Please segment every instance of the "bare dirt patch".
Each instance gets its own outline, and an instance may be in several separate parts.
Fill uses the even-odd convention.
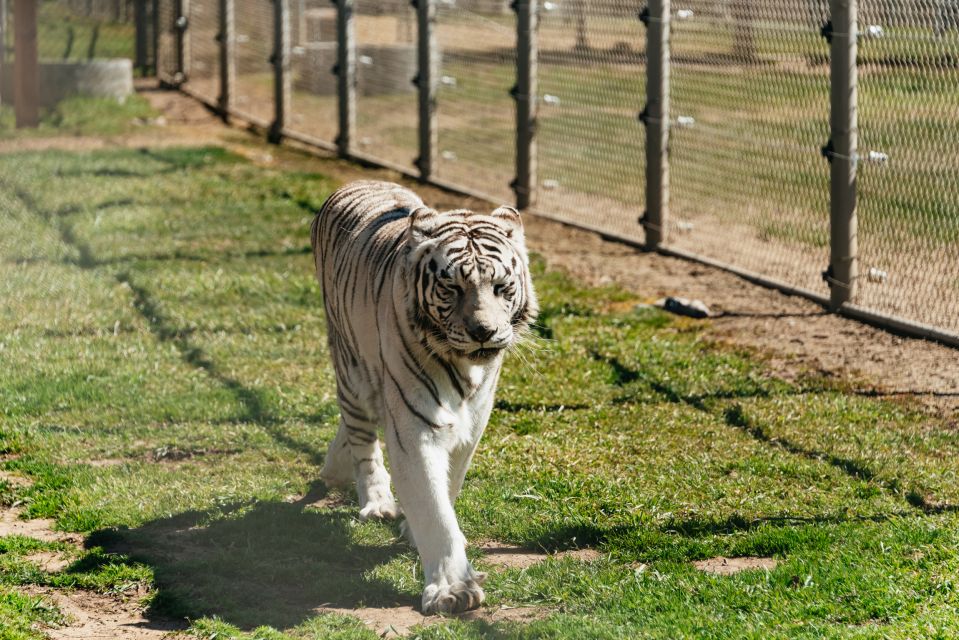
[[[734,558],[718,557],[692,562],[693,566],[699,570],[704,572],[723,576],[736,574],[742,571],[759,569],[768,570],[774,570],[779,563],[773,558],[769,557],[738,557]]]
[[[51,640],[70,640],[99,638],[125,640],[158,640],[170,637],[184,626],[178,624],[148,620],[144,615],[144,608],[136,599],[128,599],[87,591],[56,591],[48,588],[34,587],[25,590],[32,595],[38,595],[55,604],[67,620],[63,626],[43,630]]]
[[[185,628],[180,622],[148,620],[144,615],[144,607],[139,603],[144,593],[137,593],[134,599],[82,590],[60,591],[45,587],[30,586],[21,588],[25,593],[42,597],[56,606],[65,618],[65,623],[58,627],[43,630],[51,640],[103,638],[125,640],[156,640],[169,637],[174,631]],[[50,542],[67,542],[79,548],[83,541],[81,535],[54,531],[54,520],[44,519],[22,520],[22,510],[15,506],[0,509],[0,536],[20,535]],[[61,572],[71,563],[68,553],[38,552],[25,557],[49,573]],[[17,487],[30,486],[30,480],[6,471],[0,471],[0,478]]]
[[[53,529],[54,521],[49,519],[35,519],[29,520],[21,519],[22,511],[18,506],[0,509],[0,537],[15,535],[25,536],[48,542],[66,542],[78,544],[83,540],[79,535],[57,531]],[[0,470],[0,480],[5,481],[14,487],[26,487],[32,483],[26,478],[7,471]]]
[[[551,558],[557,559],[572,558],[579,561],[588,562],[601,558],[604,554],[594,549],[579,549],[562,551],[550,554],[543,552],[538,552],[522,547],[494,542],[483,542],[479,546],[483,553],[484,560],[489,564],[497,568],[520,569],[525,569]]]
[[[55,573],[61,571],[69,565],[71,561],[68,557],[63,554],[55,552],[39,552],[26,556],[26,560],[38,565],[47,573]]]
[[[386,607],[374,607],[354,609],[325,606],[317,609],[317,613],[337,613],[356,617],[379,636],[385,638],[406,636],[416,625],[430,625],[444,622],[449,618],[441,616],[425,616],[410,606]],[[545,609],[533,607],[501,608],[483,608],[478,609],[449,617],[469,621],[481,621],[489,623],[504,622],[527,622],[545,617],[550,612]]]

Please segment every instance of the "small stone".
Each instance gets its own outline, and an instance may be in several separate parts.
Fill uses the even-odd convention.
[[[656,305],[666,311],[678,315],[694,318],[704,318],[709,317],[711,313],[707,305],[701,301],[678,297],[668,297],[657,301]]]

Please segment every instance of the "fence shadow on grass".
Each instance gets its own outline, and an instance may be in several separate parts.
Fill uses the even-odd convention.
[[[107,529],[92,533],[86,544],[100,547],[111,553],[121,553],[152,568],[158,592],[146,615],[162,620],[215,616],[244,630],[263,625],[287,629],[315,616],[317,607],[330,604],[344,607],[414,605],[416,597],[398,592],[393,585],[370,576],[370,570],[409,550],[405,544],[371,545],[356,543],[351,535],[353,514],[344,509],[305,509],[306,502],[326,493],[316,488],[297,503],[267,502],[236,504],[215,512],[188,512],[152,521],[136,528]]]

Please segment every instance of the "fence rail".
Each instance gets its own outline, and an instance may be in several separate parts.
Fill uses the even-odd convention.
[[[286,135],[458,190],[516,202],[521,208],[651,249],[720,266],[767,285],[806,296],[849,316],[959,346],[959,0],[650,0],[647,8],[621,0],[381,0],[150,0],[158,25],[155,42],[157,74],[229,115],[245,117],[280,136]]]

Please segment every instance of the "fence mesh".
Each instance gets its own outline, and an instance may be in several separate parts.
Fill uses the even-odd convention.
[[[156,23],[155,30],[157,35],[156,46],[156,67],[158,79],[171,84],[175,81],[178,69],[177,46],[177,33],[176,24],[177,14],[174,0],[157,0],[156,9]]]
[[[355,4],[356,64],[356,151],[364,155],[413,170],[413,162],[418,153],[417,123],[418,105],[416,89],[412,81],[418,70],[416,42],[416,15],[407,0],[357,0]]]
[[[645,33],[635,2],[615,0],[568,0],[554,3],[542,3],[539,19],[539,65],[538,192],[536,209],[551,216],[631,236],[642,233],[638,220],[643,208],[645,183],[644,130],[637,117],[645,102]]]
[[[910,318],[959,333],[959,2],[952,0],[892,3],[873,0],[860,0],[861,14],[860,66],[859,113],[860,160],[858,177],[860,274],[856,303],[882,312]]]
[[[291,130],[327,143],[333,143],[337,135],[337,79],[333,72],[337,57],[336,8],[329,2],[318,3],[305,0],[290,0],[292,94],[287,127]]]
[[[829,82],[828,45],[819,32],[826,17],[822,6],[807,0],[700,0],[675,6],[672,18],[672,100],[670,153],[670,245],[824,294],[828,293],[821,276],[829,262],[829,169],[820,151],[829,138]]]
[[[820,30],[830,18],[827,0],[674,0],[671,17],[670,210],[667,246],[827,295],[821,275],[829,261],[829,166],[821,151],[829,139],[830,49]],[[859,0],[858,286],[854,304],[959,334],[959,0]],[[637,117],[645,102],[645,29],[637,14],[642,7],[629,0],[543,0],[539,1],[537,212],[642,241],[645,148],[644,129]],[[435,39],[439,50],[434,178],[509,202],[515,170],[515,106],[509,92],[516,81],[517,19],[508,0],[436,0]],[[356,0],[354,12],[357,68],[355,152],[412,171],[418,150],[418,101],[413,79],[418,71],[416,13],[406,0]],[[336,9],[326,0],[289,0],[293,95],[286,128],[329,143],[337,136]],[[175,82],[182,67],[191,90],[213,102],[220,94],[219,0],[158,0],[150,4],[147,35],[155,31],[156,65],[161,78]],[[135,55],[134,5],[128,0],[42,0],[39,27],[41,58],[62,60]],[[274,119],[274,1],[235,0],[235,113],[266,124]],[[181,7],[188,12],[183,38],[177,24]],[[11,37],[5,43],[8,62],[14,50]]]
[[[438,137],[436,177],[507,202],[512,202],[511,183],[515,175],[515,107],[509,91],[516,82],[516,18],[508,3],[489,0],[456,1],[438,4],[436,36],[441,55],[440,75],[437,96],[437,119]]]
[[[242,115],[265,126],[272,122],[275,116],[274,95],[274,68],[271,61],[274,50],[274,9],[272,0],[235,0],[235,52],[236,84],[233,100],[235,110]]]
[[[219,96],[219,46],[218,42],[219,26],[219,3],[215,0],[210,1],[184,3],[187,8],[188,27],[186,31],[188,59],[186,67],[186,88],[207,101],[214,102]]]

